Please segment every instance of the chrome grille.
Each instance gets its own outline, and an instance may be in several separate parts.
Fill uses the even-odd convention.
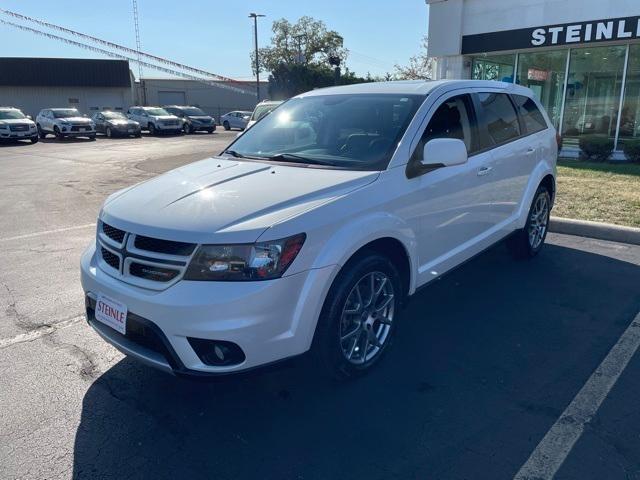
[[[128,283],[148,289],[161,290],[166,288],[179,280],[184,274],[191,258],[197,247],[196,243],[188,243],[155,238],[131,233],[100,221],[97,238],[99,257],[98,265],[106,273]]]
[[[119,244],[123,243],[126,231],[121,230],[116,228],[103,222],[102,223],[102,230],[106,236],[110,238]]]
[[[172,241],[164,240],[138,235],[135,236],[134,246],[138,249],[153,252],[172,255],[185,256],[191,255],[196,246],[195,244]]]
[[[15,125],[10,125],[10,131],[15,132],[28,131],[29,129],[29,125],[27,124],[13,124]]]
[[[101,246],[101,252],[102,258],[105,262],[107,264],[114,269],[120,271],[120,260],[118,256]]]

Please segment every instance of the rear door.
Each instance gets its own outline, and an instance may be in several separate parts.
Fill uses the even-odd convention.
[[[507,228],[508,224],[516,218],[518,209],[531,172],[536,160],[536,149],[526,137],[511,97],[502,90],[483,90],[476,93],[476,109],[478,113],[480,137],[484,147],[490,149],[492,157],[485,173],[486,186],[491,192],[488,198],[487,210],[491,223]]]

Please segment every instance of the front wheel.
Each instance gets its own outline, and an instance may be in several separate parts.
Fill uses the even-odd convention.
[[[508,240],[507,244],[514,257],[520,259],[531,258],[538,254],[542,248],[547,235],[551,208],[551,196],[547,186],[540,185],[535,194],[528,214],[527,221],[524,228],[514,233]]]
[[[47,135],[42,129],[40,125],[38,123],[37,127],[38,135],[40,139],[45,139]]]
[[[346,378],[355,376],[366,372],[379,360],[390,345],[395,328],[403,294],[402,285],[398,271],[389,259],[375,252],[366,252],[347,263],[334,282],[325,301],[318,323],[312,347],[312,353],[321,369],[334,378]]]
[[[149,134],[153,136],[157,134],[157,132],[156,128],[154,124],[150,123],[148,126]]]
[[[61,140],[64,138],[63,134],[62,134],[57,126],[55,126],[54,129],[54,134],[57,140]]]
[[[230,125],[228,121],[224,121],[223,124],[223,128],[227,131],[231,129]]]
[[[39,139],[38,136],[34,136],[30,138],[30,142],[33,144],[38,143]]]

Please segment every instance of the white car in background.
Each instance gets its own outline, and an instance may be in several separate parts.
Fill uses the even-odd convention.
[[[246,128],[249,128],[255,124],[259,120],[273,111],[277,107],[283,103],[283,101],[266,100],[257,104],[250,118]]]
[[[94,122],[85,115],[81,114],[76,108],[48,108],[40,111],[36,118],[37,131],[41,139],[45,139],[48,134],[53,134],[59,140],[69,137],[86,137],[91,140],[95,140],[96,134]]]
[[[247,125],[251,116],[252,112],[244,111],[233,111],[220,116],[220,123],[225,130],[229,130],[233,128],[237,128],[243,130],[247,128]]]
[[[128,109],[127,114],[128,118],[139,123],[142,130],[148,130],[151,135],[164,134],[178,134],[182,133],[183,123],[181,119],[160,107],[137,106],[133,106]]]
[[[519,85],[482,81],[411,81],[362,84],[314,90],[293,98],[244,133],[216,157],[184,166],[113,194],[104,202],[98,217],[97,236],[80,259],[88,322],[105,340],[131,356],[169,373],[202,375],[238,372],[311,351],[319,367],[335,376],[352,376],[370,369],[386,351],[401,319],[398,315],[408,296],[504,238],[517,258],[533,258],[543,247],[554,197],[557,148],[555,129],[532,91]]]
[[[34,143],[38,143],[38,136],[36,124],[29,117],[24,115],[19,109],[11,107],[4,107],[0,106],[0,140],[16,140],[27,139]]]

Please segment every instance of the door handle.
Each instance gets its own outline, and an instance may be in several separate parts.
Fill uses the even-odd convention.
[[[488,174],[494,169],[491,167],[483,167],[479,169],[477,173],[477,176],[483,176]]]
[[[530,155],[536,152],[536,149],[532,147],[529,147],[526,152],[526,155]]]

